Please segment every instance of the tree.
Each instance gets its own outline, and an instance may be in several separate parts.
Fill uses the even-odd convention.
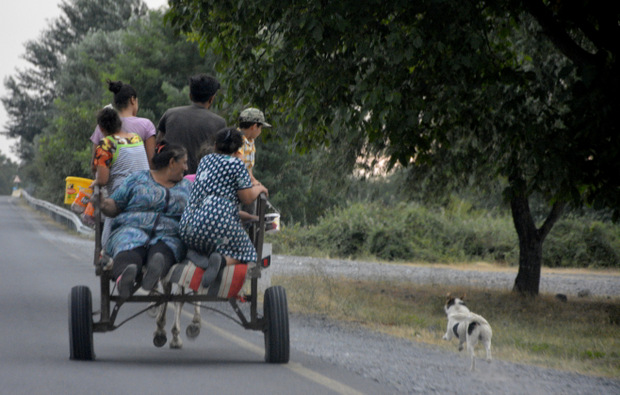
[[[55,85],[59,71],[65,60],[66,53],[72,45],[78,44],[87,33],[97,31],[113,31],[125,26],[129,20],[145,14],[147,9],[142,0],[63,0],[60,5],[62,13],[59,18],[51,22],[47,30],[42,33],[40,39],[26,42],[24,58],[30,65],[27,69],[18,71],[16,75],[5,80],[5,86],[9,94],[1,99],[10,118],[7,127],[10,137],[20,137],[18,148],[20,157],[26,161],[32,160],[34,153],[32,145],[36,136],[44,131],[53,118],[53,102],[57,96]]]
[[[14,180],[18,170],[18,165],[12,161],[7,157],[4,154],[0,153],[0,195],[6,195],[10,194],[14,185]]]
[[[348,129],[375,147],[383,148],[394,163],[429,169],[444,178],[461,181],[476,177],[503,177],[509,182],[505,195],[511,207],[520,245],[519,273],[515,281],[516,292],[538,295],[543,241],[569,201],[578,204],[584,200],[618,209],[618,137],[612,117],[618,106],[617,40],[600,40],[602,34],[617,38],[617,5],[586,6],[589,2],[569,2],[573,13],[563,12],[563,2],[503,0],[480,2],[346,0],[335,2],[313,0],[286,2],[272,0],[260,1],[171,0],[166,18],[174,29],[200,41],[202,49],[215,48],[223,57],[219,66],[238,82],[229,86],[228,95],[244,94],[268,110],[278,120],[298,123],[294,144],[306,147],[332,141]],[[549,214],[538,226],[529,209],[529,196],[539,192],[550,204]],[[597,54],[596,68],[561,54],[576,47]],[[566,49],[544,36],[526,11],[532,13],[548,32],[558,30]],[[612,88],[603,85],[604,78],[612,78]],[[599,40],[586,40],[591,34]]]
[[[105,105],[112,102],[112,93],[107,90],[106,79],[121,80],[134,86],[138,93],[140,107],[139,116],[148,118],[156,124],[160,117],[168,106],[184,105],[189,102],[187,77],[198,72],[212,72],[216,57],[201,57],[197,45],[186,40],[180,40],[168,29],[163,26],[163,15],[158,11],[153,11],[148,14],[132,21],[124,28],[113,32],[95,31],[84,36],[81,41],[65,51],[65,58],[55,78],[54,89],[57,96],[53,104],[53,114],[45,130],[34,138],[35,153],[27,173],[28,178],[37,188],[36,193],[38,197],[57,203],[61,203],[65,176],[91,177],[90,167],[91,143],[89,139],[96,125],[96,113]]]

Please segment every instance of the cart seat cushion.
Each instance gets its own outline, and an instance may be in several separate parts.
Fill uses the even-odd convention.
[[[246,276],[247,268],[246,264],[229,265],[222,268],[215,280],[207,289],[202,286],[202,277],[205,270],[196,266],[191,260],[187,259],[180,263],[173,265],[164,281],[179,285],[193,290],[197,293],[222,298],[231,298],[236,297],[244,285]]]

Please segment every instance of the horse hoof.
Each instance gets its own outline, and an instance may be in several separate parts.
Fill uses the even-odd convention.
[[[200,325],[198,325],[194,323],[191,324],[186,327],[186,335],[189,339],[193,339],[197,338],[200,333]]]
[[[164,346],[166,344],[167,340],[167,336],[164,334],[156,334],[153,339],[153,344],[157,347],[159,348]]]
[[[173,340],[172,342],[171,340],[170,347],[172,349],[181,349],[183,344],[182,345],[182,341],[179,341],[177,342]]]

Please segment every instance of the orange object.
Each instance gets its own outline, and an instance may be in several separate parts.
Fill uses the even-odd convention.
[[[84,213],[84,215],[90,217],[94,218],[94,208],[93,204],[89,202],[86,206]]]
[[[79,188],[79,190],[74,201],[71,206],[71,209],[75,212],[80,213],[84,212],[89,202],[92,195],[92,189],[88,188]]]

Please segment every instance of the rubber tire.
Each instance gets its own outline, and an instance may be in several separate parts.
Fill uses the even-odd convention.
[[[69,330],[70,360],[95,360],[93,337],[92,295],[90,289],[85,286],[76,286],[71,289],[69,297]]]
[[[289,319],[286,292],[284,288],[280,286],[275,286],[268,288],[265,292],[263,309],[265,324],[264,332],[265,348],[265,361],[269,363],[285,363],[289,362],[290,350],[289,323]]]

